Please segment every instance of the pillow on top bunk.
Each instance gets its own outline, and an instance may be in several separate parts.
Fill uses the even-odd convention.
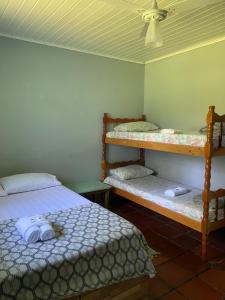
[[[26,173],[24,174],[19,174],[0,178],[0,183],[7,194],[11,194],[23,192],[31,191],[48,188],[51,187],[61,185],[61,183],[57,180],[56,176],[45,173]]]
[[[136,122],[133,122],[123,123],[114,127],[114,131],[127,132],[144,132],[151,131],[159,129],[160,128],[156,125],[150,122],[140,121]]]
[[[0,186],[0,197],[5,196],[7,196],[8,195],[1,185]]]
[[[150,175],[154,173],[154,171],[150,169],[140,165],[130,165],[128,166],[122,167],[110,170],[110,174],[113,176],[117,177],[120,179],[125,180],[137,178],[144,177]]]

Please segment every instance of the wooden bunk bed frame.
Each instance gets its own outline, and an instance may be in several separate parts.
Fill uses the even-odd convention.
[[[225,147],[222,147],[223,124],[225,121],[225,115],[218,115],[215,111],[215,106],[209,106],[209,108],[206,120],[207,124],[207,140],[204,147],[200,147],[153,142],[123,139],[109,138],[106,136],[108,127],[111,124],[115,124],[139,121],[145,121],[145,115],[138,119],[122,118],[111,118],[109,114],[105,113],[103,119],[102,150],[102,161],[101,165],[102,169],[102,174],[101,179],[104,180],[107,175],[107,169],[112,169],[133,164],[145,165],[144,149],[176,153],[181,154],[203,157],[205,161],[205,168],[204,189],[202,194],[203,210],[203,217],[202,221],[197,221],[174,211],[170,210],[155,203],[118,188],[113,188],[112,191],[116,194],[128,199],[136,203],[152,210],[202,233],[202,241],[201,256],[203,260],[207,260],[207,249],[209,233],[225,226],[225,207],[224,210],[224,218],[219,220],[218,215],[219,207],[218,203],[220,197],[225,197],[225,189],[221,189],[214,191],[210,191],[211,181],[211,172],[212,158],[216,156],[225,156]],[[140,150],[140,158],[135,161],[116,162],[112,163],[107,161],[106,150],[106,146],[110,144],[139,148]],[[218,146],[215,148],[213,144],[213,125],[216,123],[220,123],[220,135],[218,141]],[[212,199],[216,199],[215,218],[213,222],[209,221],[209,203]]]

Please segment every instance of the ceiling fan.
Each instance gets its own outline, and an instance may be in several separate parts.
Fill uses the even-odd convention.
[[[160,25],[159,23],[167,18],[171,15],[176,14],[180,14],[199,8],[201,8],[208,5],[212,5],[219,2],[225,2],[225,0],[178,0],[170,1],[171,3],[163,8],[159,8],[158,5],[157,0],[150,0],[150,4],[148,8],[146,7],[141,7],[137,4],[126,0],[100,0],[102,1],[118,7],[132,11],[132,12],[140,15],[145,23],[141,36],[145,37],[145,45],[147,46],[149,45],[153,47],[160,47],[163,45],[163,41],[160,29]]]

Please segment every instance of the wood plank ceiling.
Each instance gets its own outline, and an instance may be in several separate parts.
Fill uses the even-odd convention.
[[[161,26],[164,39],[164,46],[156,49],[144,46],[144,38],[140,38],[140,34],[143,27],[143,19],[131,11],[97,0],[0,0],[0,35],[12,37],[81,51],[143,63],[155,59],[165,56],[196,44],[218,38],[225,37],[225,1],[221,0],[221,2],[201,8],[189,11],[184,14],[171,16],[166,20],[161,23]],[[175,1],[173,0],[159,0],[158,3],[162,9]],[[150,1],[142,0],[130,0],[130,2],[137,3],[144,7],[148,7]],[[189,0],[191,6],[191,2],[196,0]]]

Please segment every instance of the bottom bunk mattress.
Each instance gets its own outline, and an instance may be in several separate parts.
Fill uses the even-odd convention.
[[[112,176],[107,177],[104,182],[112,186],[128,192],[137,196],[155,203],[170,210],[184,215],[192,219],[197,221],[201,221],[203,217],[202,192],[200,189],[194,188],[189,186],[185,186],[156,176],[150,175],[145,177],[133,179],[126,180],[122,180]],[[172,197],[167,196],[163,193],[169,189],[173,189],[179,186],[188,188],[190,192],[180,196]],[[209,218],[211,222],[215,220],[215,201],[210,201]],[[220,199],[219,204],[218,219],[224,219],[224,199]]]
[[[0,197],[0,211],[3,211],[0,218],[0,299],[9,300],[34,300],[63,299],[73,295],[80,294],[122,281],[146,275],[152,277],[156,274],[150,258],[154,252],[149,247],[142,234],[134,225],[97,204],[91,202],[64,187],[60,186],[41,190]],[[44,215],[52,224],[56,234],[55,238],[42,242],[27,244],[17,231],[15,224],[19,216],[32,215],[36,212]],[[24,209],[19,210],[19,202]],[[9,219],[9,215],[15,217]]]

